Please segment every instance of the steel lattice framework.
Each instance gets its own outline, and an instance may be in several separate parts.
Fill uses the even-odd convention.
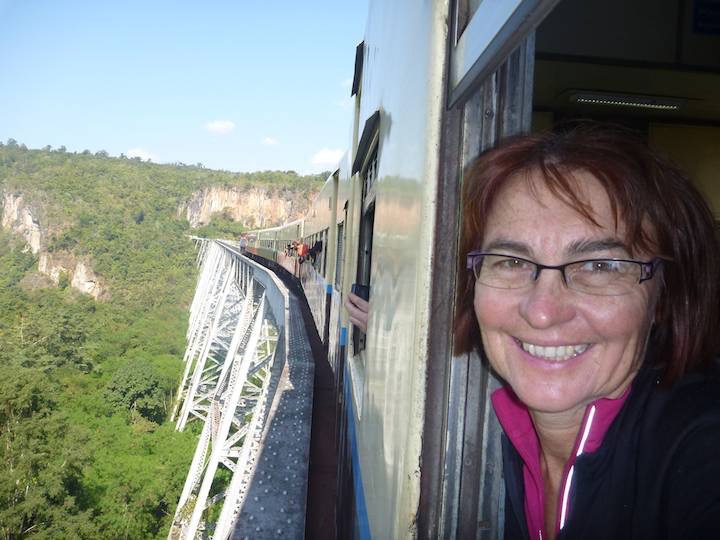
[[[192,305],[183,379],[178,391],[173,417],[177,430],[183,430],[191,420],[203,422],[202,431],[176,511],[169,538],[228,538],[242,508],[261,448],[263,431],[283,370],[283,362],[275,359],[285,357],[285,310],[276,317],[273,311],[280,303],[268,301],[267,280],[257,280],[258,267],[224,244],[195,238],[199,245],[200,276]],[[206,511],[211,507],[222,505],[217,520],[208,520]]]

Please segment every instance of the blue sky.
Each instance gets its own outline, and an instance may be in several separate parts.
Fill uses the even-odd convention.
[[[353,73],[355,47],[363,38],[369,0],[143,0],[0,0],[0,142],[13,138],[31,148],[67,146],[68,151],[104,150],[113,155],[139,156],[157,162],[203,163],[206,167],[238,171],[277,169],[309,173],[330,169],[349,143],[351,115],[350,85]]]

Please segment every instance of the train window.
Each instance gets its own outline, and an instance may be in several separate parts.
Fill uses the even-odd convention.
[[[455,27],[453,34],[453,46],[451,50],[449,100],[451,105],[467,98],[487,76],[491,74],[542,20],[560,0],[461,0],[456,2],[453,23]]]
[[[377,147],[376,145],[370,158],[369,163],[363,175],[363,199],[366,203],[370,200],[369,193],[372,193],[377,175]]]
[[[323,263],[323,253],[325,250],[325,245],[323,241],[323,233],[318,233],[312,236],[310,253],[312,264],[318,274],[323,275],[324,270]]]
[[[375,207],[374,203],[365,211],[361,220],[360,242],[359,247],[357,276],[356,283],[366,288],[367,293],[360,296],[367,296],[366,299],[369,299],[369,292],[371,268],[373,232]],[[353,329],[353,345],[354,353],[356,354],[365,349],[366,339],[366,334],[356,327]]]
[[[344,222],[337,225],[337,243],[335,267],[335,285],[336,289],[341,289],[342,285],[342,278],[344,259]]]
[[[323,247],[322,252],[322,275],[327,277],[327,256],[328,248],[327,250],[328,233],[328,229],[325,229],[321,235],[322,239],[321,239]]]
[[[360,211],[360,223],[356,281],[365,294],[361,295],[369,299],[369,292],[372,254],[372,247],[375,205],[375,188],[378,172],[378,163],[380,120],[380,111],[376,110],[366,121],[360,139],[352,168],[352,173],[360,172],[362,187]],[[366,335],[359,328],[353,327],[353,350],[356,355],[365,348]]]
[[[360,225],[358,260],[356,283],[365,288],[365,295],[368,300],[371,272],[372,252],[375,206],[375,184],[378,166],[378,155],[377,134],[376,132],[371,151],[362,168],[361,177],[363,183]],[[365,349],[366,334],[355,327],[353,331],[353,345],[354,353],[356,354]]]

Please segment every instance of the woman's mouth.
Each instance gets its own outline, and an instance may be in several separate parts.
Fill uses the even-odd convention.
[[[554,346],[542,346],[518,340],[523,350],[532,356],[548,361],[561,362],[577,356],[582,353],[588,348],[589,344],[564,345]]]

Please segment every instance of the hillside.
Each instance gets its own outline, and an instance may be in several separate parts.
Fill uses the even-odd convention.
[[[304,177],[291,172],[232,173],[184,165],[161,165],[99,154],[72,154],[60,149],[29,150],[13,141],[0,145],[0,199],[2,206],[0,237],[0,465],[6,472],[0,480],[0,536],[7,538],[41,537],[116,538],[164,538],[195,446],[194,432],[176,433],[166,418],[181,373],[185,331],[196,275],[194,246],[186,236],[200,232],[232,237],[245,227],[273,225],[302,213],[326,176]]]

